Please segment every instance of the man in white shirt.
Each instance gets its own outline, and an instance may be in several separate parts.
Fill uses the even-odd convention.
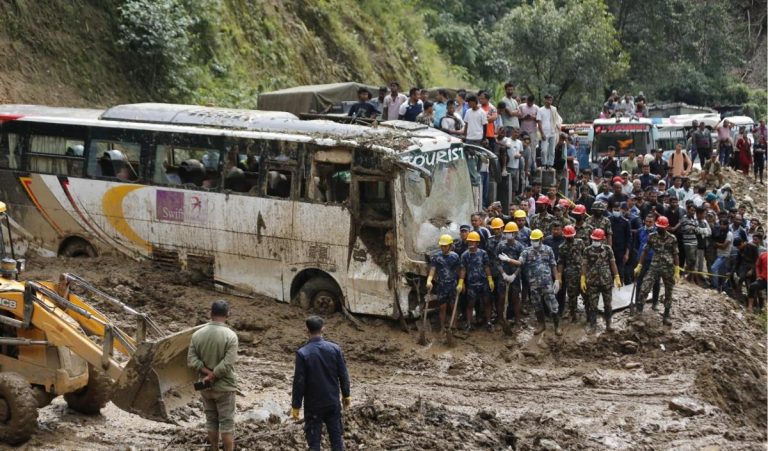
[[[486,126],[488,122],[487,115],[483,110],[479,108],[477,96],[471,95],[467,99],[467,103],[469,104],[469,108],[466,112],[463,119],[464,124],[465,143],[481,146],[485,135]]]
[[[501,176],[507,178],[508,195],[507,199],[512,200],[515,195],[521,191],[520,183],[521,181],[521,170],[524,163],[523,158],[523,145],[519,138],[519,129],[512,128],[512,137],[504,138],[501,143],[501,148],[505,148],[507,151],[501,154],[502,171]]]
[[[541,157],[542,165],[546,168],[551,168],[554,166],[555,154],[555,149],[557,142],[557,138],[559,135],[559,126],[560,122],[559,115],[556,108],[552,104],[553,97],[549,94],[544,95],[544,106],[538,109],[536,117],[537,125],[542,137],[541,148]]]
[[[454,101],[448,100],[446,108],[447,108],[446,113],[440,120],[438,128],[447,133],[453,135],[463,135],[464,131],[464,125],[463,121],[457,112]]]
[[[536,117],[539,107],[534,104],[534,95],[527,95],[526,102],[519,106],[519,118],[520,127],[528,136],[531,142],[530,147],[533,157],[534,162],[536,149],[539,142]]]
[[[401,104],[402,105],[408,101],[408,97],[399,92],[400,86],[398,82],[390,82],[390,94],[384,98],[383,109],[383,120],[397,120],[399,116]]]
[[[508,82],[504,85],[506,97],[501,98],[499,109],[502,119],[502,124],[506,129],[506,136],[510,137],[512,134],[512,130],[520,128],[519,120],[518,118],[520,114],[518,103],[514,95],[514,86],[512,82]],[[503,108],[501,108],[501,104],[503,104]]]

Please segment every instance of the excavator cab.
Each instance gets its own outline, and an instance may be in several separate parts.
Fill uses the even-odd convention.
[[[0,251],[2,262],[0,269],[0,442],[18,444],[28,440],[37,427],[37,409],[50,403],[56,396],[63,395],[69,407],[84,414],[97,414],[110,400],[121,409],[157,421],[172,422],[174,409],[185,405],[193,396],[197,376],[186,364],[187,351],[194,328],[171,334],[163,330],[147,315],[136,310],[73,274],[62,274],[57,282],[43,281],[19,281],[18,276],[24,264],[15,258],[5,205],[0,202],[0,221],[4,220],[9,232],[10,257],[4,244]],[[120,325],[95,306],[122,314]]]

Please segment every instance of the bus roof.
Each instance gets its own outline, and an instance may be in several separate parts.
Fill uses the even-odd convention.
[[[622,118],[617,118],[595,119],[591,125],[600,125],[623,124],[631,124],[633,123],[638,124],[651,125],[655,122],[650,118],[636,118],[620,117]]]
[[[8,119],[103,127],[113,127],[159,131],[176,131],[182,133],[207,133],[230,136],[292,140],[302,142],[314,141],[328,143],[345,141],[349,144],[381,146],[397,152],[411,149],[415,144],[427,148],[460,142],[441,131],[400,121],[396,121],[384,127],[375,127],[345,124],[324,120],[301,120],[291,113],[209,107],[190,105],[143,103],[116,106],[106,110],[67,108],[27,105],[0,105],[0,121]]]

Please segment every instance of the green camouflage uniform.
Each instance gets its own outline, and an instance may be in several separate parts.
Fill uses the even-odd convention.
[[[665,311],[670,310],[672,303],[672,292],[674,285],[674,257],[678,255],[677,239],[672,233],[665,233],[663,236],[656,232],[651,234],[644,248],[653,251],[653,256],[647,273],[643,278],[638,299],[645,300],[656,281],[660,278],[664,284],[664,303]],[[637,305],[642,308],[640,304]]]
[[[551,226],[555,219],[553,215],[547,212],[542,212],[544,213],[537,214],[531,218],[531,229],[533,230],[538,229],[542,231],[545,237],[551,235]]]
[[[586,265],[586,271],[587,299],[585,305],[588,314],[596,312],[600,295],[602,295],[604,308],[604,312],[609,316],[612,311],[612,274],[610,262],[614,260],[614,255],[611,247],[604,243],[598,247],[587,245],[583,254],[583,261]]]
[[[606,240],[610,236],[612,236],[612,229],[610,221],[607,217],[604,216],[598,217],[594,215],[585,220],[585,224],[590,226],[593,230],[599,228],[603,230],[606,235]]]
[[[573,224],[576,230],[576,234],[575,238],[582,240],[585,245],[589,244],[591,239],[590,237],[593,230],[593,227],[586,222],[586,219],[581,226]]]
[[[578,298],[580,291],[580,272],[585,245],[583,241],[577,238],[571,240],[567,238],[559,247],[558,260],[558,266],[563,265],[563,282],[569,306],[571,312],[575,312],[577,308]]]

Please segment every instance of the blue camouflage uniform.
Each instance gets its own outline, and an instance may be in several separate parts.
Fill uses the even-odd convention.
[[[492,235],[489,239],[487,245],[487,250],[489,257],[489,262],[491,270],[491,274],[494,280],[495,285],[498,287],[500,282],[501,276],[498,266],[498,248],[501,242],[505,241],[501,235]]]
[[[433,288],[433,293],[437,298],[438,305],[452,302],[456,294],[456,287],[458,282],[459,270],[461,266],[461,260],[458,254],[452,251],[447,254],[443,254],[442,251],[436,251],[431,258],[430,265],[435,268],[435,274]]]
[[[519,228],[518,234],[516,240],[520,242],[522,244],[527,247],[530,246],[530,235],[532,231],[528,226],[524,226],[524,227]]]
[[[558,304],[554,293],[552,268],[556,266],[556,261],[553,250],[549,246],[542,244],[539,249],[534,249],[533,247],[525,248],[520,257],[519,261],[523,266],[528,282],[530,289],[530,298],[537,313],[543,313],[545,304],[552,315],[557,315],[558,311]]]
[[[468,302],[484,299],[489,293],[489,287],[485,268],[491,266],[487,252],[481,249],[477,249],[474,253],[468,250],[461,255],[461,263],[466,272],[465,277],[465,287]]]
[[[517,261],[525,248],[521,243],[516,240],[510,245],[505,239],[497,248],[497,255],[501,254],[505,254],[512,259]],[[497,260],[497,270],[508,275],[513,275],[518,268],[510,263]],[[521,277],[518,276],[510,287],[511,291],[519,293],[521,289]],[[497,290],[505,291],[507,282],[500,277],[499,285],[497,285]]]

